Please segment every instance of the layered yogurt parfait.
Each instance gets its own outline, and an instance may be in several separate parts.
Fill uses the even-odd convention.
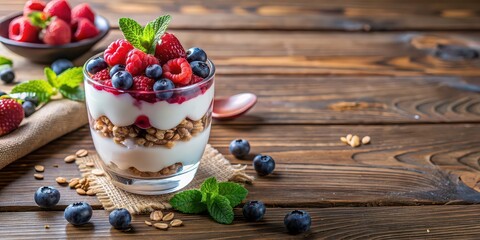
[[[193,179],[209,138],[214,92],[214,79],[215,69],[213,64],[202,49],[194,47],[185,51],[179,40],[173,34],[165,32],[166,26],[170,20],[170,16],[162,16],[142,27],[132,19],[120,18],[120,26],[125,38],[112,42],[105,51],[89,59],[84,67],[86,97],[91,133],[95,147],[102,161],[104,168],[115,185],[129,192],[152,195],[172,192],[181,189]],[[148,32],[155,32],[150,37]]]

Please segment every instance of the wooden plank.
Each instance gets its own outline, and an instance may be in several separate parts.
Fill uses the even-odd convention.
[[[294,209],[272,208],[267,208],[266,214],[263,220],[255,223],[245,222],[239,208],[235,210],[235,222],[231,225],[223,225],[214,222],[204,215],[187,215],[176,213],[177,217],[183,220],[184,226],[176,228],[171,228],[166,231],[147,226],[144,222],[149,217],[144,215],[134,216],[132,223],[133,230],[129,232],[123,232],[112,228],[108,222],[108,213],[102,210],[95,210],[89,224],[77,227],[68,224],[63,217],[63,212],[57,211],[23,212],[13,214],[8,212],[0,212],[0,220],[4,226],[0,229],[0,233],[4,238],[13,239],[36,239],[53,238],[57,239],[72,238],[99,238],[106,237],[110,238],[135,239],[139,237],[149,239],[155,239],[159,237],[163,239],[254,239],[298,239],[302,238],[313,239],[432,239],[477,239],[480,228],[477,222],[480,215],[480,206],[474,205],[464,206],[428,206],[390,207],[324,208],[310,208],[306,209],[312,217],[312,226],[309,232],[297,235],[289,235],[284,227],[283,220],[285,214]],[[49,225],[49,229],[45,229],[45,225]]]
[[[210,142],[215,147],[235,164],[248,164],[248,174],[256,175],[251,166],[250,161],[238,160],[228,153],[228,144],[235,138],[245,138],[250,141],[252,148],[252,155],[261,153],[271,155],[276,161],[276,169],[273,175],[266,177],[258,177],[252,185],[248,185],[249,199],[261,199],[271,206],[290,206],[294,207],[311,206],[355,206],[388,205],[443,204],[454,202],[463,203],[480,203],[480,194],[475,190],[480,190],[480,168],[478,160],[480,143],[476,140],[480,137],[480,124],[416,125],[386,126],[324,126],[302,125],[263,125],[231,126],[218,124],[213,127]],[[62,163],[64,157],[80,148],[94,150],[88,129],[84,127],[55,141],[6,167],[0,171],[0,211],[20,211],[36,209],[33,199],[33,193],[41,185],[56,185],[53,179],[59,175],[71,177],[80,175],[75,166]],[[349,133],[372,136],[372,143],[358,148],[352,148],[340,142],[339,138]],[[60,187],[62,199],[57,209],[61,209],[73,201],[86,200],[97,208],[101,207],[95,198],[79,197],[74,191]],[[33,180],[34,164],[46,165],[45,177],[43,181]],[[61,167],[56,171],[50,166],[57,162]]]
[[[444,1],[429,0],[420,2],[412,0],[399,2],[394,0],[380,0],[364,1],[360,0],[346,1],[316,1],[304,0],[290,1],[286,0],[242,1],[225,1],[219,0],[200,2],[193,0],[176,2],[165,0],[157,1],[143,0],[132,2],[124,1],[88,1],[98,13],[108,18],[112,25],[117,26],[118,18],[126,16],[136,19],[143,23],[150,21],[162,14],[168,13],[172,15],[174,20],[170,28],[195,29],[253,29],[324,30],[368,31],[379,30],[453,30],[480,29],[479,16],[480,5],[478,1],[470,0]],[[13,1],[2,0],[0,14],[5,15],[22,9],[24,1]],[[70,0],[71,4],[75,5],[85,1],[77,0]]]

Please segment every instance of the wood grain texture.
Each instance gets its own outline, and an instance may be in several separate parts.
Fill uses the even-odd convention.
[[[184,215],[176,212],[176,216],[184,221],[184,226],[176,228],[171,228],[166,231],[147,226],[144,222],[149,216],[134,216],[131,232],[124,232],[114,229],[109,225],[107,212],[100,210],[95,210],[89,224],[77,227],[72,226],[66,222],[61,211],[46,211],[13,213],[5,212],[0,213],[0,220],[3,226],[0,230],[2,237],[10,239],[63,239],[94,238],[151,239],[284,239],[476,239],[480,230],[478,222],[480,206],[472,205],[464,206],[429,206],[401,207],[313,208],[304,209],[312,216],[312,226],[310,231],[297,235],[289,235],[283,225],[284,215],[294,209],[274,208],[267,208],[266,214],[263,220],[255,223],[245,222],[239,209],[235,209],[235,222],[231,225],[222,225],[214,222],[204,215]],[[45,229],[45,225],[49,225],[49,229]]]
[[[271,155],[276,161],[276,169],[273,175],[266,177],[257,177],[254,184],[246,186],[250,192],[248,199],[261,199],[270,206],[314,207],[329,206],[358,206],[479,203],[480,193],[473,189],[480,190],[480,167],[478,161],[480,125],[474,124],[375,126],[363,126],[263,125],[231,126],[218,124],[213,127],[210,142],[215,147],[235,164],[248,164],[247,173],[255,175],[249,161],[236,159],[228,153],[228,143],[237,137],[249,139],[252,147],[252,155],[261,153]],[[0,171],[0,211],[14,211],[35,210],[33,199],[33,191],[40,186],[54,184],[54,178],[59,175],[69,177],[78,176],[79,172],[74,165],[61,164],[63,157],[82,147],[94,152],[94,148],[88,129],[84,127],[53,142],[24,158],[17,161]],[[372,136],[372,143],[358,148],[352,148],[340,142],[339,138],[349,133]],[[62,208],[72,201],[85,200],[99,208],[99,203],[95,198],[79,197],[74,191],[64,188],[60,188],[62,199],[58,208]],[[33,180],[33,167],[37,163],[47,167],[44,181]],[[57,173],[50,166],[55,163],[61,165]]]
[[[158,1],[142,0],[133,2],[125,0],[117,1],[108,1],[90,0],[88,1],[98,13],[107,17],[113,26],[117,26],[119,16],[129,16],[143,23],[150,21],[162,14],[168,13],[172,15],[174,20],[170,28],[195,29],[253,29],[324,30],[361,31],[406,30],[423,30],[480,29],[479,18],[480,3],[473,0],[441,1],[429,0],[420,2],[416,1],[375,0],[367,1],[358,0],[326,1],[317,1],[303,0],[291,1],[287,0],[241,1],[227,0],[202,1],[190,0],[173,2],[165,0]],[[24,1],[12,1],[2,0],[0,14],[5,15],[22,9]],[[69,2],[74,5],[85,1],[73,0]]]

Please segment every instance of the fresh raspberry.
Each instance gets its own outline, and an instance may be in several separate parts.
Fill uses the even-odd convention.
[[[44,1],[38,0],[30,0],[25,3],[23,11],[23,15],[26,17],[28,17],[28,15],[34,11],[40,11],[40,12],[44,10],[45,6],[46,5]]]
[[[191,85],[202,81],[204,78],[198,76],[194,74],[193,73],[190,81],[188,84],[189,85]]]
[[[88,3],[83,3],[74,7],[71,11],[71,16],[72,20],[78,19],[81,18],[85,18],[89,20],[90,22],[94,23],[95,21],[95,15]]]
[[[39,42],[38,36],[39,30],[38,28],[32,25],[27,17],[20,16],[11,21],[9,25],[9,38],[16,41],[25,42]]]
[[[115,94],[113,95],[118,95],[121,93],[119,92],[114,88],[110,79],[103,81],[103,85],[107,87],[105,87],[102,89],[108,92]]]
[[[118,64],[121,64],[125,66],[128,53],[134,48],[127,40],[123,39],[118,39],[110,44],[106,50],[104,52],[104,58],[108,65],[113,67],[114,66]]]
[[[128,53],[126,61],[126,70],[134,76],[143,74],[146,68],[150,65],[159,63],[157,58],[156,58],[152,55],[147,54],[137,49],[133,49]]]
[[[149,102],[155,102],[155,94],[153,93],[144,93],[146,92],[153,91],[153,86],[155,82],[156,81],[152,79],[142,75],[140,76],[135,76],[133,79],[133,85],[131,89],[131,90],[136,91],[140,91],[137,93],[131,93],[133,97],[139,100],[143,100]]]
[[[93,75],[92,78],[93,79],[97,81],[109,80],[111,79],[109,74],[109,70],[108,69],[104,69],[100,71]]]
[[[173,81],[176,85],[182,86],[186,85],[191,81],[192,75],[192,71],[188,62],[185,58],[177,58],[175,59],[170,60],[164,65],[163,66],[163,74],[162,76]]]
[[[70,25],[66,23],[66,22],[59,18],[55,18],[47,27],[45,30],[43,38],[44,43],[51,45],[61,45],[66,44],[71,42],[71,32]]]
[[[78,41],[94,37],[99,33],[99,31],[93,23],[89,20],[85,18],[82,18],[78,20],[78,21],[74,35],[75,40]]]
[[[139,128],[146,129],[150,128],[151,126],[150,122],[148,117],[144,115],[140,115],[140,117],[139,115],[135,121],[135,125],[139,127]]]
[[[18,128],[24,117],[24,111],[21,104],[19,104],[16,100],[12,99],[2,99],[0,102],[0,137]]]
[[[43,11],[51,16],[56,16],[61,19],[68,23],[72,22],[71,21],[71,9],[67,1],[65,0],[54,0],[47,3]]]
[[[169,61],[169,60],[177,58],[184,58],[186,57],[186,53],[183,47],[177,38],[173,34],[169,33],[165,33],[161,38],[161,42],[156,47],[155,55],[160,61],[162,65]]]

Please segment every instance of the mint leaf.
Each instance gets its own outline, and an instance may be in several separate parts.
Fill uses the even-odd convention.
[[[217,195],[219,190],[217,181],[214,177],[210,177],[203,182],[200,188],[200,190],[202,194],[202,202],[205,203],[209,204],[212,199]]]
[[[142,35],[143,29],[141,25],[139,23],[132,19],[128,18],[120,18],[119,21],[119,26],[123,34],[127,41],[131,43],[134,47],[142,51],[146,52],[146,48],[143,47],[142,42]]]
[[[63,97],[67,98],[74,101],[84,101],[85,99],[85,94],[84,90],[80,87],[78,86],[73,88],[67,85],[62,85],[59,89],[59,91]]]
[[[207,210],[207,206],[203,203],[201,202],[202,194],[199,190],[187,190],[182,192],[181,192],[174,195],[174,196],[170,201],[170,203],[174,209],[184,213],[189,213],[196,214],[204,212]]]
[[[218,195],[213,198],[211,203],[206,207],[208,207],[208,211],[211,217],[216,221],[223,224],[230,224],[233,222],[234,216],[233,208],[231,206],[229,201],[226,197],[219,195]]]
[[[1,56],[0,57],[0,65],[9,65],[10,67],[13,66],[13,61],[11,59]]]
[[[47,67],[44,69],[44,73],[46,77],[49,84],[54,87],[58,88],[59,86],[59,84],[57,80],[57,76],[55,72],[49,67]]]
[[[51,18],[47,18],[45,14],[43,12],[39,11],[34,11],[30,13],[29,12],[28,17],[29,19],[31,24],[42,29],[44,29],[48,26],[50,19]]]
[[[66,70],[59,75],[58,78],[58,86],[62,86],[64,85],[68,86],[72,88],[78,87],[83,81],[83,72],[82,67],[75,67]]]
[[[148,51],[149,54],[155,54],[156,47],[162,35],[163,35],[167,28],[171,20],[171,16],[169,15],[165,15],[159,17],[153,21],[146,25],[148,26],[149,24],[152,25],[155,32],[154,38]]]
[[[249,191],[239,184],[230,182],[220,182],[219,184],[218,182],[219,191],[219,195],[221,195],[225,197],[229,200],[231,208],[232,207],[234,207],[241,203],[243,199],[245,199]]]
[[[143,30],[141,42],[142,46],[149,51],[148,53],[150,54],[150,50],[153,40],[154,42],[155,33],[156,33],[152,23],[151,22],[147,24]]]
[[[47,81],[43,80],[29,80],[31,81],[23,82],[17,85],[11,90],[11,94],[20,93],[29,93],[38,97],[40,102],[45,102],[49,101],[51,96],[56,94],[55,90]]]

